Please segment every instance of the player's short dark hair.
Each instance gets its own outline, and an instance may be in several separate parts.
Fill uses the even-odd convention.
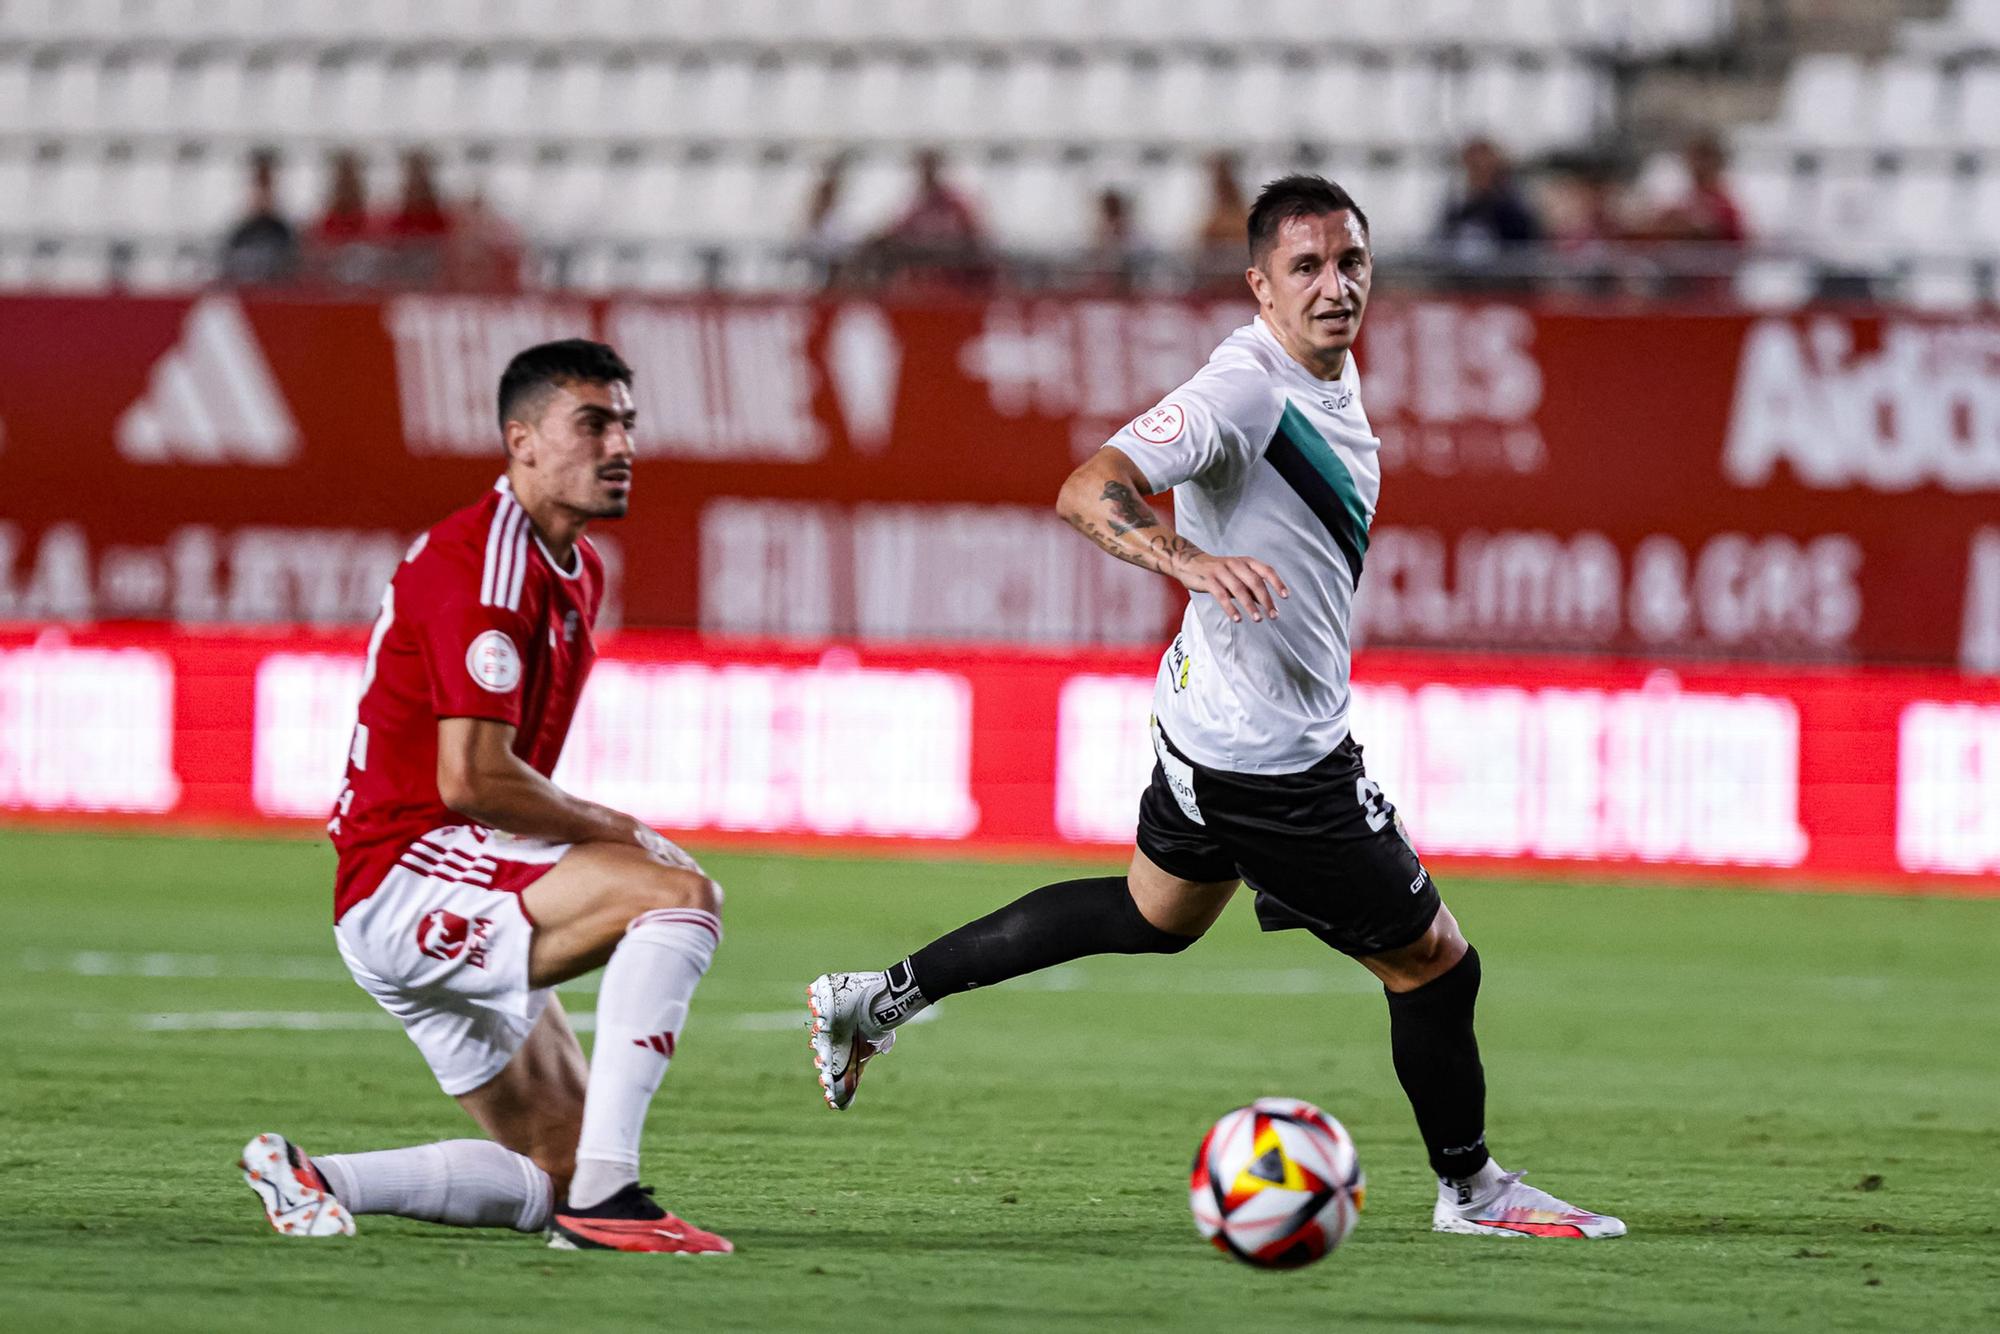
[[[633,371],[610,345],[578,337],[535,345],[516,354],[504,370],[498,387],[498,420],[503,433],[509,420],[524,420],[563,383],[632,383]]]
[[[1370,235],[1369,223],[1365,213],[1346,190],[1339,185],[1319,175],[1299,173],[1280,177],[1265,184],[1250,209],[1247,222],[1248,247],[1252,263],[1261,265],[1273,245],[1282,223],[1295,218],[1316,216],[1345,210],[1352,212],[1361,225],[1364,235]]]

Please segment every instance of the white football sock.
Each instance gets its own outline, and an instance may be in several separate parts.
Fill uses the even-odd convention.
[[[712,913],[690,908],[653,910],[634,919],[605,968],[598,999],[595,1036],[575,1171],[568,1202],[579,1209],[591,1207],[638,1179],[639,1149],[646,1113],[670,1061],[688,1014],[690,998],[710,963],[721,936],[720,920]]]
[[[377,1152],[315,1156],[312,1160],[335,1196],[353,1214],[384,1214],[465,1227],[506,1227],[525,1232],[541,1231],[547,1224],[553,1199],[550,1178],[531,1160],[488,1140],[463,1139]]]
[[[1490,1156],[1486,1163],[1470,1177],[1456,1180],[1439,1178],[1441,1194],[1451,1196],[1454,1203],[1463,1198],[1466,1206],[1482,1205],[1490,1201],[1505,1184],[1505,1172]]]

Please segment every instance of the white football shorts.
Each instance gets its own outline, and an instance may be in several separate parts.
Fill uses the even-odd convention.
[[[529,985],[529,947],[534,925],[521,902],[521,892],[555,865],[573,846],[518,838],[474,825],[439,827],[412,843],[370,897],[352,906],[335,927],[336,944],[355,981],[400,1022],[433,1071],[444,1092],[455,1097],[486,1084],[503,1070],[540,1018],[551,992]]]

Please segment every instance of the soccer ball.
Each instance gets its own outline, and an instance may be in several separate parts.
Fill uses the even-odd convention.
[[[1338,1121],[1314,1105],[1292,1098],[1267,1097],[1225,1114],[1206,1134],[1194,1159],[1191,1178],[1191,1207],[1199,1234],[1238,1260],[1257,1267],[1296,1268],[1320,1259],[1338,1247],[1350,1232],[1365,1202],[1365,1180],[1352,1139]]]

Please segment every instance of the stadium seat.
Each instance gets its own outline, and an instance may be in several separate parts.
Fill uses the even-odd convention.
[[[993,101],[984,111],[985,137],[1002,140],[1042,141],[1052,137],[1061,114],[1057,93],[1058,81],[1057,67],[1047,58],[1029,56],[1008,61],[1002,66]]]
[[[1223,69],[1214,122],[1216,137],[1222,142],[1281,142],[1306,137],[1312,120],[1303,93],[1302,71],[1280,56],[1261,55],[1231,63]]]
[[[1990,149],[1994,143],[1995,126],[2000,126],[2000,64],[1990,63],[1967,67],[1961,74],[1956,98],[1950,108],[1947,140],[1958,148],[1971,150]]]
[[[1968,247],[1989,256],[2000,253],[2000,171],[1990,164],[1987,169],[1973,180],[1969,190],[1965,219]]]
[[[1864,102],[1862,141],[1876,146],[1894,148],[1926,148],[1942,143],[1948,129],[1943,111],[1945,82],[1941,67],[1927,59],[1906,57],[1883,61],[1871,73]]]
[[[48,69],[43,78],[37,79],[30,106],[34,127],[41,134],[88,133],[100,128],[99,116],[102,106],[100,87],[101,65],[93,53],[73,53]]]
[[[827,99],[822,105],[820,134],[832,138],[852,137],[867,142],[879,142],[899,137],[909,127],[907,94],[912,67],[903,57],[893,54],[879,54],[863,58],[858,67],[850,71],[834,67],[829,83]]]
[[[1752,237],[1760,241],[1778,240],[1788,235],[1794,227],[1797,216],[1793,207],[1796,179],[1789,162],[1745,164],[1734,169],[1728,175],[1728,184],[1741,211],[1746,228]]]
[[[1209,174],[1201,162],[1177,155],[1164,160],[1141,161],[1136,168],[1136,182],[1133,191],[1135,221],[1140,234],[1161,249],[1175,249],[1189,246],[1206,214],[1210,197]]]
[[[176,103],[175,72],[172,62],[163,54],[148,52],[134,56],[106,91],[107,106],[101,122],[107,130],[119,133],[138,134],[156,133],[173,125],[172,113]]]
[[[1851,147],[1861,143],[1861,109],[1866,75],[1860,59],[1844,53],[1816,53],[1800,58],[1789,73],[1784,90],[1779,125],[1790,142],[1815,147]]]
[[[145,192],[150,184],[143,176],[140,166],[147,158],[127,151],[109,156],[103,166],[101,203],[103,227],[136,238],[145,232],[144,220],[147,213],[159,213],[156,200],[165,194],[150,196]]]
[[[526,133],[536,108],[536,81],[534,67],[526,54],[518,51],[502,51],[491,55],[482,68],[477,66],[470,74],[471,102],[482,137],[506,140],[518,138]]]
[[[1964,224],[1966,205],[1961,178],[1949,170],[1913,168],[1900,171],[1884,188],[1881,203],[1884,236],[1892,246],[1934,258],[1964,249],[1968,241]]]
[[[1087,225],[1089,190],[1075,173],[1047,154],[1033,154],[991,166],[976,205],[984,210],[996,241],[1004,250],[1076,246],[1088,239]]]
[[[1100,54],[1089,60],[1077,77],[1077,85],[1066,93],[1074,124],[1102,141],[1139,138],[1139,123],[1136,113],[1139,73],[1133,64],[1121,54]]]
[[[871,153],[858,157],[850,166],[844,179],[838,217],[848,235],[859,238],[879,230],[899,216],[911,200],[914,180],[905,154],[899,151]]]
[[[318,58],[308,54],[290,53],[273,60],[245,85],[245,112],[248,122],[275,136],[303,135],[317,129],[323,112],[319,89],[323,86]],[[460,104],[460,88],[456,78],[444,95],[448,100],[443,108],[433,107],[425,94],[427,85],[420,67],[418,79],[413,80],[411,114],[416,123],[442,125],[444,134],[456,127],[447,110]]]
[[[1137,117],[1143,137],[1199,147],[1216,142],[1217,104],[1220,78],[1211,61],[1201,54],[1177,53],[1166,56],[1148,75],[1141,75],[1137,89]]]
[[[589,139],[605,133],[611,104],[605,96],[605,65],[594,53],[574,53],[551,66],[537,70],[544,92],[537,98],[532,130],[538,135],[552,135],[571,140]]]

